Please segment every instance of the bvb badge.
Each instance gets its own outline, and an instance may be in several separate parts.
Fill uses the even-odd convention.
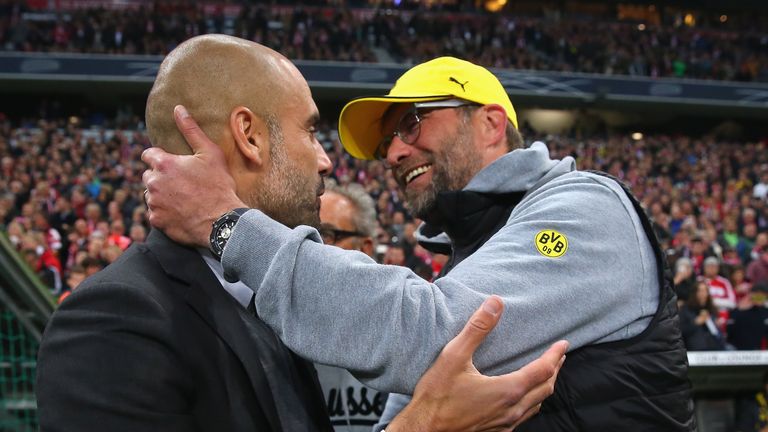
[[[543,230],[537,233],[535,237],[535,244],[538,251],[544,256],[552,258],[558,258],[564,255],[568,248],[568,241],[565,235],[553,230],[549,229],[547,230]]]

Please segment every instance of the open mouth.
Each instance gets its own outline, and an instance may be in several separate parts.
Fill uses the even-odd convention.
[[[410,183],[415,179],[429,171],[433,166],[430,164],[425,164],[414,169],[406,173],[404,177],[404,181],[407,186]]]

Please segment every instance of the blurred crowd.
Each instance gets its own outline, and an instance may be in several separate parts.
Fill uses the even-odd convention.
[[[768,298],[768,140],[757,142],[737,142],[718,140],[711,136],[700,137],[659,135],[637,140],[625,136],[591,139],[578,142],[565,138],[547,140],[553,153],[560,156],[571,155],[577,158],[579,168],[605,171],[627,183],[641,202],[651,218],[671,268],[679,301],[682,333],[688,350],[768,349],[768,310],[766,306]]]
[[[61,14],[28,14],[21,6],[0,8],[0,47],[5,50],[22,51],[165,55],[184,40],[198,35],[212,33],[227,33],[258,42],[273,48],[293,59],[332,60],[358,62],[376,62],[367,39],[366,28],[370,23],[344,8],[273,8],[269,6],[245,4],[236,14],[223,6],[208,7],[194,2],[154,2],[135,8],[121,9],[87,8]]]
[[[412,20],[393,26],[391,48],[398,60],[409,63],[427,60],[442,54],[450,54],[492,67],[621,75],[751,81],[768,81],[768,32],[733,31],[652,25],[643,26],[633,23],[579,19],[553,21],[532,18],[522,19],[509,16],[489,16],[452,20],[414,16]]]
[[[148,231],[141,176],[144,168],[139,156],[148,143],[145,133],[81,129],[64,121],[55,122],[41,121],[29,127],[13,128],[8,121],[0,122],[0,221],[11,243],[55,295],[62,295],[79,284],[82,280],[115,260],[133,242],[144,240]]]
[[[768,142],[734,142],[702,137],[655,135],[636,140],[622,134],[584,138],[565,136],[539,137],[548,144],[553,157],[575,156],[579,168],[605,171],[628,184],[650,214],[674,275],[689,349],[764,349],[767,317],[764,305],[768,286]],[[141,177],[144,167],[139,155],[150,144],[142,128],[127,130],[81,127],[67,121],[39,121],[16,127],[6,120],[0,122],[0,225],[28,265],[39,274],[55,295],[64,295],[86,277],[114,261],[131,243],[144,241],[148,230]],[[420,222],[409,215],[393,177],[380,162],[354,160],[341,148],[335,128],[326,123],[317,135],[335,165],[331,176],[340,184],[359,183],[373,197],[378,213],[377,239],[380,262],[410,267],[427,280],[438,274],[447,257],[431,254],[416,244],[413,233]],[[529,141],[537,137],[528,132]]]
[[[267,45],[294,59],[376,62],[418,63],[440,55],[453,55],[492,67],[626,75],[768,82],[768,32],[765,28],[721,27],[641,23],[594,16],[520,16],[507,13],[488,13],[481,10],[448,12],[444,11],[374,8],[352,8],[342,1],[338,5],[324,6],[228,4],[218,5],[190,2],[153,2],[139,7],[120,10],[85,8],[66,12],[28,13],[20,1],[7,1],[0,4],[0,49],[15,51],[71,52],[164,55],[184,40],[204,33],[227,33]]]

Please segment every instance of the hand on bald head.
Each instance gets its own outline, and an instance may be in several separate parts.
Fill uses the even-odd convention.
[[[253,42],[225,35],[204,35],[188,40],[169,53],[161,65],[147,102],[146,111],[146,121],[148,134],[152,143],[171,153],[190,154],[191,150],[176,127],[173,116],[173,110],[176,105],[184,105],[210,139],[221,146],[230,135],[230,115],[237,107],[246,107],[263,121],[278,117],[279,105],[288,87],[287,76],[293,75],[291,69],[295,69],[287,59],[275,51]]]

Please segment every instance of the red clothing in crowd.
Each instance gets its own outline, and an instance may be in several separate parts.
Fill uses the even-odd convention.
[[[736,297],[735,292],[729,280],[719,275],[707,280],[711,297],[715,306],[721,309],[731,309],[736,307]]]
[[[121,250],[125,250],[129,247],[132,242],[130,238],[119,234],[111,234],[107,239],[108,244],[113,245],[117,245]]]

